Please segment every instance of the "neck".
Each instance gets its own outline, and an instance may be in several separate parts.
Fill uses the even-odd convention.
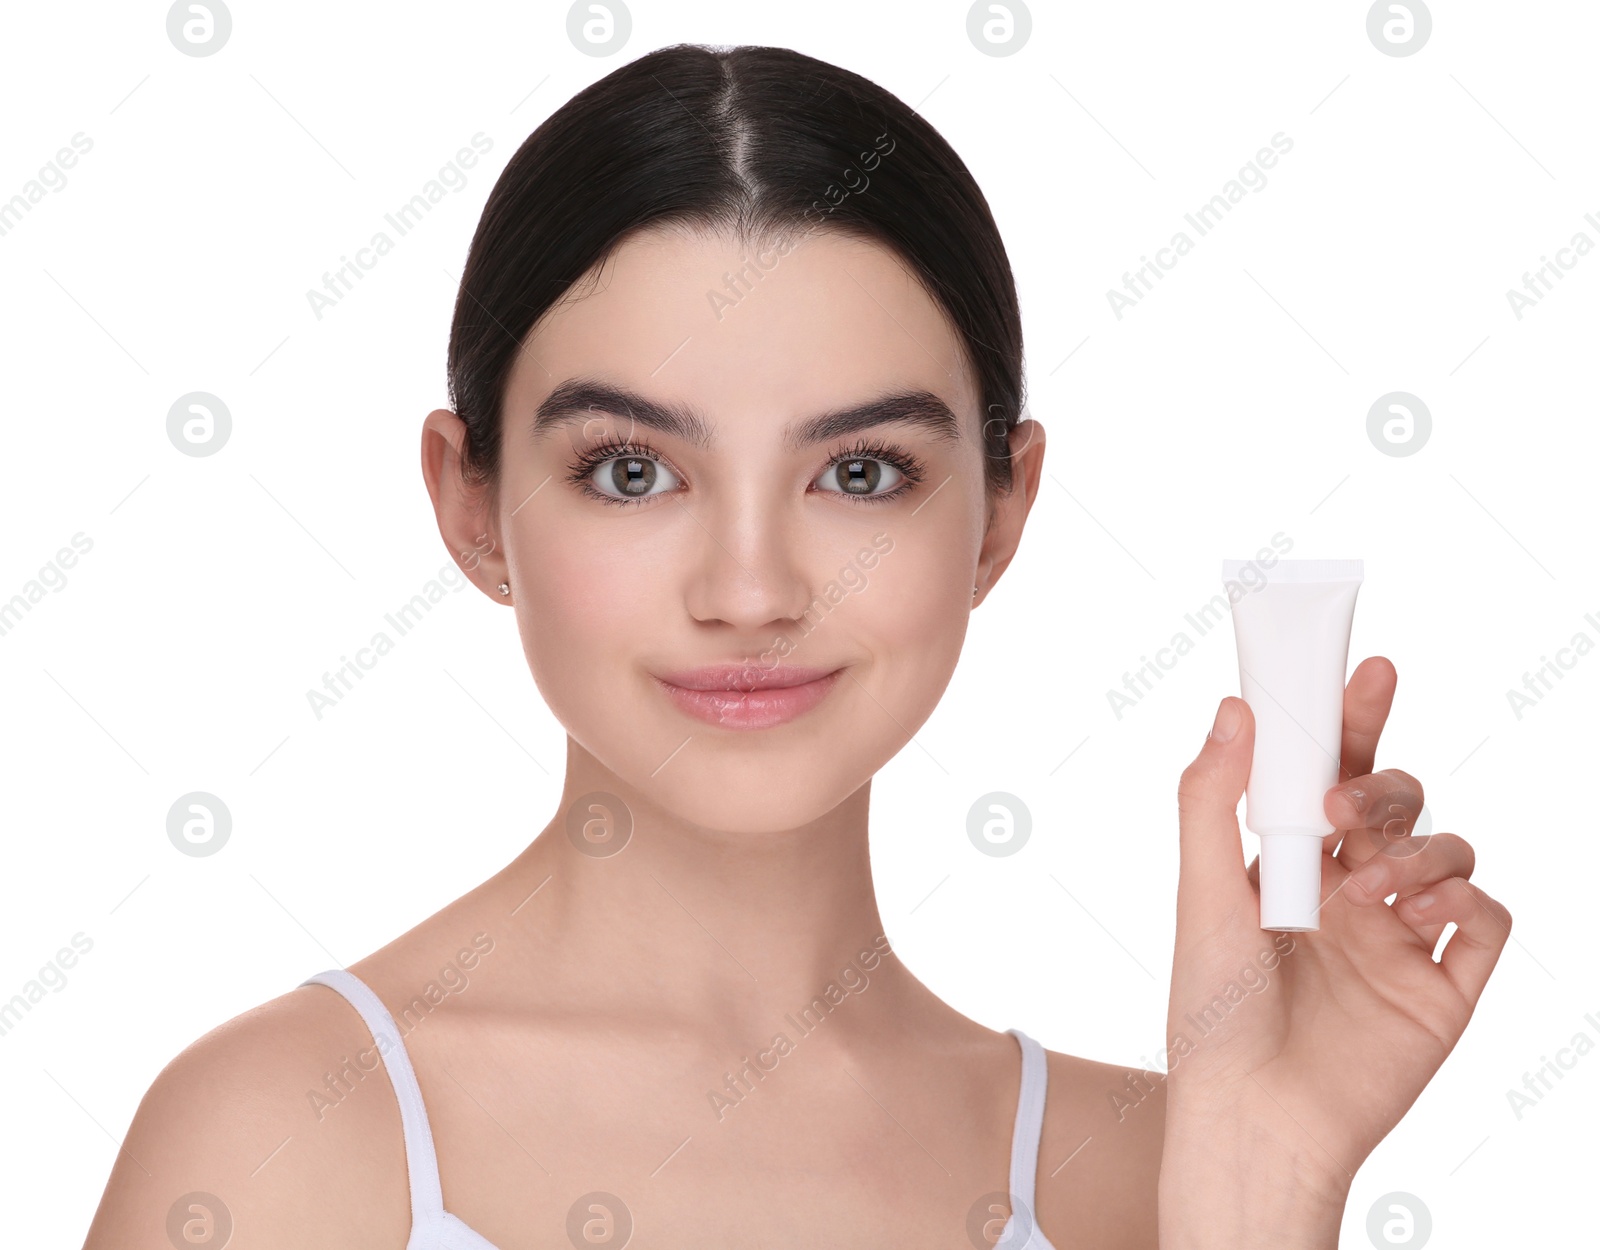
[[[687,1027],[713,1037],[767,1040],[777,1033],[796,1034],[792,1018],[826,1016],[838,1041],[901,1017],[921,987],[890,952],[872,883],[867,833],[870,781],[826,814],[800,827],[746,834],[694,825],[659,807],[569,740],[568,770],[558,815],[502,874],[513,941],[560,953],[558,960],[533,956],[523,962],[529,999],[630,1021]]]

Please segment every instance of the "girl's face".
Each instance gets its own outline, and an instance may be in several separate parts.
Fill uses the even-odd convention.
[[[456,552],[494,545],[473,576],[494,601],[498,581],[509,582],[523,648],[541,694],[574,741],[622,788],[697,826],[746,833],[791,829],[826,815],[860,787],[920,729],[947,686],[964,638],[970,609],[1010,559],[1037,483],[1044,436],[1032,420],[1013,433],[1018,488],[1000,502],[988,532],[979,394],[955,332],[907,269],[881,246],[820,230],[782,249],[745,252],[722,238],[651,229],[634,236],[539,324],[517,359],[504,400],[502,482],[494,512],[474,513],[455,491],[443,491],[440,524]],[[732,668],[722,693],[691,694],[661,679],[710,665]],[[428,418],[459,447],[460,422],[442,411]],[[830,675],[779,695],[801,670]]]

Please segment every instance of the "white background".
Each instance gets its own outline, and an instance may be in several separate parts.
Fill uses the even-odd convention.
[[[1175,787],[1223,695],[1239,692],[1231,627],[1211,632],[1120,719],[1106,697],[1219,589],[1218,564],[1288,534],[1295,556],[1365,559],[1349,663],[1380,653],[1396,663],[1400,687],[1377,763],[1419,776],[1435,826],[1473,841],[1479,883],[1510,906],[1516,929],[1464,1038],[1418,1102],[1355,1177],[1344,1244],[1365,1246],[1368,1207],[1393,1190],[1425,1201],[1437,1246],[1503,1246],[1534,1231],[1592,1228],[1592,1202],[1574,1175],[1600,1107],[1600,1055],[1586,1055],[1520,1120],[1506,1094],[1580,1032],[1600,1042],[1600,984],[1580,927],[1595,907],[1594,700],[1600,657],[1585,657],[1519,719],[1506,694],[1580,632],[1600,640],[1600,590],[1592,549],[1596,410],[1592,383],[1600,255],[1588,254],[1519,319],[1506,294],[1581,231],[1600,244],[1595,5],[1437,4],[1426,47],[1391,57],[1368,40],[1365,4],[1037,5],[1030,41],[1009,57],[977,51],[961,4],[637,5],[624,49],[596,58],[573,47],[563,5],[335,6],[237,3],[228,45],[206,58],[176,52],[157,5],[14,6],[5,19],[0,201],[22,193],[78,131],[94,146],[0,241],[7,444],[0,601],[20,592],[81,531],[94,546],[0,642],[7,825],[0,1000],[17,992],[79,931],[94,947],[0,1044],[13,1242],[79,1245],[138,1099],[171,1056],[222,1021],[387,942],[503,866],[549,818],[559,792],[564,734],[539,700],[508,616],[471,591],[450,597],[319,722],[305,694],[449,563],[417,467],[420,420],[445,400],[444,353],[457,278],[485,196],[525,135],[574,92],[628,60],[672,41],[782,44],[866,74],[921,111],[968,163],[997,216],[1021,292],[1031,413],[1049,428],[1046,477],[1017,560],[975,616],[962,663],[938,712],[876,780],[872,842],[882,913],[899,956],[949,1002],[992,1027],[1020,1026],[1051,1048],[1125,1065],[1159,1066],[1177,869]],[[305,298],[480,130],[494,147],[455,191],[319,321]],[[1254,191],[1120,319],[1106,297],[1280,131],[1294,144]],[[167,842],[166,811],[193,789],[221,796],[235,823],[220,854],[191,859]],[[1035,832],[1016,856],[980,856],[964,832],[967,808],[993,789],[1025,801]],[[167,410],[191,390],[220,396],[234,423],[222,453],[193,459],[168,442]],[[1396,389],[1432,411],[1432,436],[1413,456],[1383,455],[1367,437],[1368,408]],[[1351,1076],[1386,1057],[1352,1052]]]

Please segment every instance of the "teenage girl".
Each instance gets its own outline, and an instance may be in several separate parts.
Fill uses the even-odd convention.
[[[986,201],[960,158],[916,112],[860,76],[782,48],[675,46],[640,57],[577,94],[528,137],[495,184],[470,247],[448,344],[451,409],[430,412],[422,427],[422,468],[447,550],[490,601],[511,611],[539,694],[569,734],[562,798],[541,833],[495,876],[351,967],[318,974],[195,1042],[160,1072],[138,1110],[85,1243],[88,1250],[197,1246],[330,1250],[759,1247],[1333,1247],[1352,1176],[1456,1045],[1508,936],[1510,914],[1471,882],[1472,847],[1449,832],[1407,841],[1424,799],[1416,778],[1373,763],[1397,677],[1382,657],[1359,664],[1346,690],[1340,784],[1330,791],[1319,931],[1264,933],[1235,815],[1253,752],[1250,708],[1231,696],[1178,787],[1180,866],[1166,1072],[1144,1072],[1043,1049],[1021,1030],[991,1031],[940,1001],[894,954],[876,903],[867,849],[870,783],[928,719],[954,671],[970,616],[1011,563],[1040,480],[1045,430],[1023,415],[1022,335],[1012,272]],[[1186,1024],[1252,965],[1267,984],[1202,1037]],[[1037,994],[1070,993],[1066,964],[1052,957],[1033,966]],[[1459,926],[1436,963],[1431,954],[1447,921]]]

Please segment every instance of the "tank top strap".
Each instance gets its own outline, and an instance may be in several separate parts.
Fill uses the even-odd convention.
[[[442,1191],[434,1142],[420,1089],[399,1029],[389,1011],[373,990],[354,974],[344,969],[330,969],[308,978],[301,985],[322,984],[340,993],[360,1013],[376,1043],[399,1106],[407,1165],[413,1229],[431,1228],[443,1218]]]
[[[1017,1028],[1007,1029],[1017,1040],[1021,1050],[1021,1076],[1016,1117],[1012,1141],[1009,1186],[1011,1194],[1025,1205],[1031,1219],[1034,1213],[1035,1184],[1047,1088],[1047,1068],[1044,1047]]]

